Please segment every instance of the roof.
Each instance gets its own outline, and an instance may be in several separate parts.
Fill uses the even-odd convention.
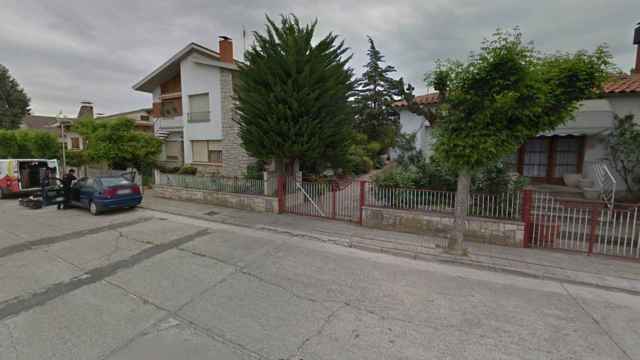
[[[626,76],[607,83],[604,86],[604,92],[607,94],[632,93],[640,92],[640,74],[637,73],[630,76]]]
[[[593,135],[610,133],[614,126],[614,120],[615,114],[608,99],[592,99],[582,101],[574,115],[574,117],[565,124],[558,127],[552,131],[540,135],[553,136],[551,135],[562,136],[573,135],[577,136],[584,135]]]
[[[417,104],[422,105],[431,105],[439,103],[439,94],[437,93],[431,93],[429,94],[415,96],[415,100]],[[392,104],[393,107],[402,108],[407,106],[408,105],[406,101],[405,100],[401,100],[396,102]]]
[[[196,43],[192,42],[172,56],[172,57],[162,64],[141,80],[132,86],[134,90],[146,92],[152,92],[156,86],[174,77],[180,71],[180,62],[193,52],[197,52],[210,58],[214,61],[206,64],[234,70],[238,69],[236,65],[227,63],[220,61],[220,55],[218,52]],[[238,60],[234,60],[236,64],[240,62]]]
[[[97,119],[105,119],[123,116],[130,114],[133,114],[143,112],[149,113],[153,110],[150,108],[143,108],[139,109],[128,111],[117,113],[106,115],[102,115],[95,118]]]
[[[57,118],[54,116],[27,115],[26,115],[23,119],[23,124],[25,128],[32,129],[41,129],[48,130],[50,125],[57,123]]]
[[[58,121],[58,117],[54,116],[27,115],[23,120],[23,127],[29,129],[37,129],[47,131],[52,133],[57,134],[57,128],[59,128]],[[72,122],[78,120],[75,118],[71,118],[65,117],[60,119],[65,123]]]
[[[636,93],[640,93],[640,73],[632,73],[634,74],[620,76],[604,84],[604,90],[603,88],[605,94],[615,94]],[[420,105],[433,105],[439,103],[439,93],[429,93],[431,94],[420,95],[415,97],[415,101]],[[398,101],[392,104],[393,107],[399,108],[403,108],[407,106],[407,102],[404,100]]]

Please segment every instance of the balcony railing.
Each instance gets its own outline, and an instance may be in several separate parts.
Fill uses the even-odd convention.
[[[188,122],[192,123],[205,122],[209,122],[210,120],[210,113],[211,112],[208,111],[204,112],[192,112],[188,113]]]
[[[174,117],[164,117],[156,118],[155,121],[155,129],[171,129],[182,128],[183,126],[182,116],[176,116]]]

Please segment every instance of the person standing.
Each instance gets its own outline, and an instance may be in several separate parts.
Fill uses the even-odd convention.
[[[71,199],[71,187],[73,183],[77,178],[76,178],[74,169],[70,169],[67,174],[64,175],[62,181],[64,199],[62,204],[58,203],[58,209],[65,209],[69,208],[69,206]]]
[[[42,175],[40,179],[41,192],[42,200],[42,206],[47,206],[48,204],[48,189],[50,185],[51,179],[51,169],[48,167],[42,169],[43,171]]]

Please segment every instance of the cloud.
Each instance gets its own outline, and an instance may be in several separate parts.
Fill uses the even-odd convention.
[[[431,70],[436,59],[463,58],[472,50],[477,50],[482,39],[492,34],[495,29],[519,26],[528,40],[534,41],[537,47],[545,51],[591,49],[602,43],[608,43],[619,67],[627,72],[632,66],[635,51],[631,43],[633,30],[640,5],[636,0],[550,0],[528,1],[499,0],[363,1],[306,1],[284,0],[260,1],[237,0],[232,2],[204,0],[147,2],[139,0],[85,1],[75,0],[60,1],[4,0],[0,15],[0,62],[9,68],[31,97],[33,112],[41,114],[54,114],[61,110],[74,116],[81,100],[95,101],[97,112],[112,113],[151,105],[150,95],[133,91],[130,86],[191,41],[216,48],[218,35],[229,35],[235,40],[236,56],[242,52],[242,29],[263,31],[265,13],[275,18],[280,14],[295,13],[304,21],[319,20],[318,37],[330,32],[341,35],[354,54],[352,65],[358,74],[366,61],[367,35],[372,36],[388,62],[398,70],[397,77],[402,76],[420,91],[426,90],[422,80],[425,73]]]

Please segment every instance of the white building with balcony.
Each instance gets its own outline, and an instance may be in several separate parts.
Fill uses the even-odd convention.
[[[233,45],[231,39],[221,36],[219,43],[219,53],[194,42],[188,45],[143,79],[133,86],[134,89],[152,94],[153,108],[151,115],[154,125],[154,132],[157,137],[163,139],[164,143],[161,161],[170,166],[190,165],[198,168],[200,173],[215,173],[227,176],[241,176],[245,171],[247,166],[252,160],[242,148],[238,133],[238,125],[234,122],[233,81],[238,68],[233,57]]]

